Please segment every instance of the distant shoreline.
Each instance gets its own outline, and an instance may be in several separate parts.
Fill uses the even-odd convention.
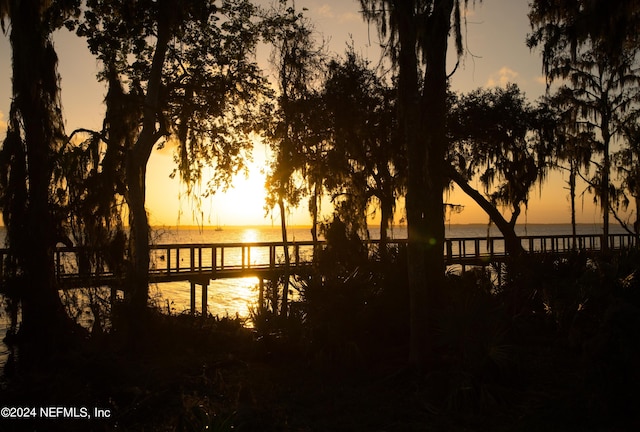
[[[269,228],[280,229],[279,224],[273,224],[235,225],[153,225],[150,229],[206,229],[204,230],[226,229],[255,228],[260,229]],[[534,222],[536,223],[518,223],[515,227],[540,226],[571,226],[571,223],[552,222],[550,223]],[[488,223],[478,222],[476,223],[445,223],[446,227],[452,226],[463,227],[487,227]],[[296,229],[311,229],[312,225],[287,225],[287,228]],[[578,226],[601,226],[601,223],[593,223],[583,222],[575,224]],[[391,226],[393,228],[406,228],[407,224],[399,224]],[[375,224],[370,224],[369,227],[374,228],[378,226]],[[617,223],[611,223],[610,227],[618,226]],[[494,223],[491,227],[496,227]]]
[[[235,225],[153,225],[149,228],[156,231],[161,230],[174,230],[178,229],[191,230],[205,230],[246,229],[280,229],[279,224]],[[534,223],[519,223],[515,225],[516,229],[520,229],[530,227],[538,227],[545,226],[550,227],[571,226],[571,223],[565,223],[555,222],[547,223],[538,222]],[[480,227],[487,228],[489,224],[482,222],[474,223],[445,223],[445,228],[454,227]],[[603,224],[594,222],[592,223],[582,222],[576,224],[576,227],[594,227],[601,228]],[[311,229],[311,225],[288,225],[287,229]],[[407,224],[398,224],[390,226],[391,230],[396,229],[407,229]],[[621,228],[619,224],[615,223],[611,223],[609,228]],[[378,224],[370,224],[368,228],[373,229],[379,228]],[[491,229],[498,229],[495,224],[491,224]],[[0,231],[7,228],[0,224]]]

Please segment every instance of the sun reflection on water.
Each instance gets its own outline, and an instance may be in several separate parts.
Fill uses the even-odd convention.
[[[242,233],[242,240],[240,240],[244,243],[253,243],[258,242],[259,237],[259,233],[257,229],[253,228],[246,228]]]
[[[234,317],[237,313],[240,317],[247,318],[250,314],[250,310],[256,303],[258,296],[257,286],[259,282],[256,277],[243,278],[224,280],[212,280],[208,287],[207,310],[210,315],[222,317],[227,316]],[[168,307],[173,314],[189,313],[190,305],[190,292],[188,283],[180,282],[158,284],[161,295],[161,304],[164,309]],[[201,313],[201,287],[197,285],[196,300],[196,312]]]

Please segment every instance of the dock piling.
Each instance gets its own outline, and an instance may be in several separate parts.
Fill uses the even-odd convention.
[[[191,315],[195,315],[196,311],[196,285],[201,285],[201,313],[203,317],[207,317],[208,301],[208,289],[209,281],[202,280],[198,281],[192,280],[190,282],[190,311]]]

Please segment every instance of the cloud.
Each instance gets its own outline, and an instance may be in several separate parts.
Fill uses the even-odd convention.
[[[341,14],[338,19],[340,23],[356,22],[360,22],[362,21],[362,17],[363,16],[358,13],[351,12],[348,12]]]
[[[500,70],[490,75],[490,76],[486,84],[487,87],[504,86],[509,83],[514,82],[519,77],[519,73],[510,68],[504,65]]]
[[[325,3],[318,8],[316,13],[317,13],[319,17],[326,18],[332,18],[336,17],[331,6]]]
[[[315,11],[319,18],[333,20],[341,24],[352,22],[360,22],[362,18],[360,14],[352,12],[336,13],[332,6],[326,3],[324,3]]]

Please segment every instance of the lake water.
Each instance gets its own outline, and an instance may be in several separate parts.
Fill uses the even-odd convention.
[[[213,228],[154,228],[152,236],[152,243],[157,244],[201,243],[233,243],[276,242],[281,240],[281,233],[279,227],[259,226],[261,227],[223,227],[220,231]],[[250,309],[257,302],[259,281],[255,278],[213,280],[209,285],[207,303],[208,312],[215,316],[232,316],[248,317]],[[173,313],[181,313],[188,312],[190,308],[190,286],[188,282],[161,283],[151,287],[150,292],[154,303],[166,311]],[[500,232],[494,227],[489,228],[484,224],[473,224],[469,225],[450,225],[446,227],[446,238],[500,236]],[[563,224],[552,225],[544,224],[531,224],[517,227],[518,235],[565,235],[571,233],[571,225]],[[288,241],[311,241],[310,228],[291,227],[288,231]],[[601,234],[601,226],[581,224],[578,228],[578,234]],[[405,227],[395,227],[390,234],[392,238],[403,239],[407,236]],[[0,316],[0,339],[4,337],[7,324],[7,317],[3,310]],[[4,344],[0,344],[0,365],[4,363],[7,353]],[[375,228],[370,231],[371,239],[379,238],[379,232]],[[197,310],[200,310],[200,286],[196,293]],[[612,227],[612,233],[623,232],[619,227]],[[4,230],[0,229],[0,241],[4,236]]]

